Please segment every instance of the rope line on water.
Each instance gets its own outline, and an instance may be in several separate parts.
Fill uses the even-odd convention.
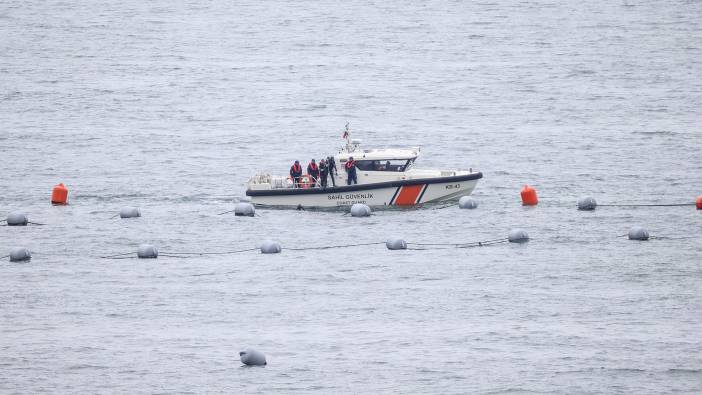
[[[455,206],[455,204],[451,203],[452,204],[447,204],[437,207],[432,208],[432,210],[439,210]]]
[[[7,256],[0,257],[0,259],[4,259],[10,257],[10,255],[5,255]]]
[[[477,247],[495,245],[508,242],[507,238],[500,238],[481,241],[461,243],[407,243],[408,249],[413,250],[446,249]],[[209,252],[188,252],[166,251],[162,251],[157,255],[162,257],[187,258],[197,256],[228,255],[256,251],[260,249],[260,247],[229,251]],[[371,242],[367,243],[360,243],[336,245],[293,248],[284,248],[282,249],[293,251],[324,250],[338,248],[344,248],[365,246],[380,245],[386,244],[386,242]],[[137,252],[128,252],[102,256],[98,257],[101,259],[133,259]]]
[[[127,252],[129,253],[116,254],[105,256],[101,256],[98,258],[105,259],[113,259],[119,257],[121,257],[132,254],[134,254],[137,252]]]
[[[464,248],[468,248],[488,246],[496,245],[506,243],[509,241],[506,237],[502,239],[496,239],[483,241],[464,243],[460,244],[450,243],[407,243],[408,247],[407,250],[434,250],[445,249]],[[410,247],[412,246],[419,246],[417,247]]]
[[[221,255],[226,255],[254,251],[259,249],[257,248],[248,248],[250,249],[237,250],[233,251],[213,252],[175,252],[163,251],[158,254],[159,256],[170,257],[176,257],[185,258],[193,256]],[[127,252],[129,253],[124,253],[105,256],[101,256],[98,258],[105,259],[130,259],[133,257],[129,256],[137,253],[135,252]]]
[[[317,250],[322,250],[336,248],[343,248],[361,246],[365,246],[385,244],[385,242],[374,242],[370,243],[366,243],[350,244],[343,245],[321,246],[314,247],[292,248],[285,248],[283,249],[294,251]]]
[[[222,275],[226,275],[238,273],[237,271],[228,271],[226,272],[219,273],[215,272],[203,273],[192,274],[189,276],[193,277],[210,276],[221,274]]]
[[[218,255],[226,255],[247,252],[258,250],[258,248],[251,248],[245,249],[232,251],[214,252],[175,252],[163,251],[158,255],[169,256],[178,256],[182,257],[193,256]]]
[[[216,214],[217,215],[222,215],[226,214],[237,211],[235,210],[230,210],[223,212]],[[256,217],[260,217],[262,216],[258,213],[254,213],[253,217],[254,216]]]
[[[424,246],[457,246],[469,244],[476,244],[480,243],[484,244],[494,242],[501,241],[505,241],[508,239],[504,238],[500,238],[496,239],[492,239],[481,241],[474,242],[458,243],[416,243],[408,242],[407,244],[417,245]]]
[[[676,203],[672,204],[598,204],[598,207],[654,207],[667,207],[690,206],[695,206],[697,203]]]
[[[675,240],[675,238],[673,238],[662,236],[649,236],[648,239],[668,239]],[[615,237],[627,237],[630,235],[626,234],[621,234],[623,235],[618,235]]]
[[[217,215],[221,215],[233,212],[236,210],[230,210],[216,214]]]

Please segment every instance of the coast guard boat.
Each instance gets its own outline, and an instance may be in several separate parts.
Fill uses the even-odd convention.
[[[250,197],[253,204],[259,206],[287,208],[327,208],[345,206],[361,203],[374,207],[403,206],[413,206],[419,204],[452,200],[471,194],[482,174],[471,170],[432,170],[415,168],[415,160],[419,157],[420,147],[402,149],[363,149],[359,140],[350,140],[348,126],[343,136],[347,143],[333,157],[338,169],[334,174],[336,186],[332,186],[331,176],[326,189],[314,183],[310,175],[303,175],[300,185],[295,185],[292,179],[286,176],[275,176],[265,173],[260,173],[250,178],[247,184],[246,195]],[[351,156],[355,160],[358,184],[347,185],[347,175],[344,167]]]

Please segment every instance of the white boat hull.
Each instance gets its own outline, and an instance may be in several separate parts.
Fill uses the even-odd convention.
[[[251,197],[253,204],[260,206],[291,208],[329,208],[349,206],[359,202],[373,207],[392,206],[409,206],[455,199],[471,194],[482,174],[478,173],[473,173],[461,176],[407,180],[328,188],[261,190],[247,190],[246,194]]]

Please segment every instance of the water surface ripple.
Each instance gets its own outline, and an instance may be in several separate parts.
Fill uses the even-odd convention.
[[[235,393],[702,393],[702,271],[700,263],[702,213],[690,207],[635,208],[609,207],[586,213],[575,210],[576,199],[591,194],[601,203],[683,203],[702,193],[700,134],[702,87],[702,3],[696,1],[476,2],[448,1],[319,2],[138,1],[79,2],[6,0],[0,4],[0,215],[20,209],[47,226],[0,227],[0,257],[17,245],[36,252],[30,264],[0,263],[0,393]],[[348,120],[356,136],[373,146],[422,146],[422,166],[480,169],[486,175],[475,190],[480,209],[386,211],[364,220],[327,212],[259,211],[260,218],[225,216],[249,175],[266,168],[285,173],[292,160],[325,156],[339,146],[341,130]],[[154,243],[163,251],[218,251],[251,248],[270,237],[289,247],[375,242],[395,235],[416,242],[468,242],[503,237],[515,226],[529,231],[531,243],[454,250],[388,251],[382,245],[342,249],[149,260],[103,260],[97,256],[133,251],[140,242]],[[267,368],[241,368],[237,353],[248,346],[267,353]],[[51,186],[62,181],[71,189],[70,207],[47,205]],[[541,206],[527,209],[519,206],[518,191],[527,182],[540,192]],[[618,236],[639,224],[661,239],[635,243]],[[144,217],[130,221],[110,218],[126,205],[140,206]]]

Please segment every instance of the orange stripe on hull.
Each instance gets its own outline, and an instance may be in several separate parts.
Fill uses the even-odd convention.
[[[416,201],[424,186],[425,185],[408,185],[402,187],[400,191],[398,196],[395,201],[395,205],[415,205]]]

